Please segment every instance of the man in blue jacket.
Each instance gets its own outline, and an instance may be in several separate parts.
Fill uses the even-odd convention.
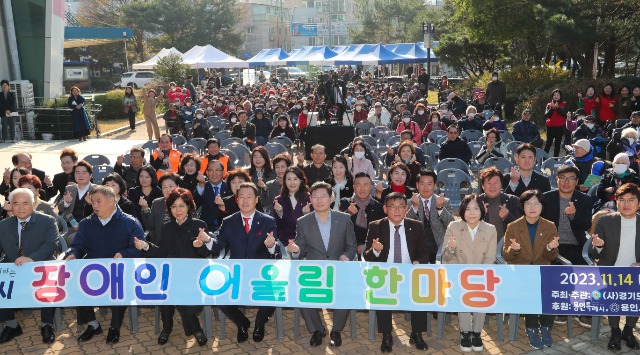
[[[135,218],[122,212],[117,205],[114,192],[109,186],[97,186],[90,192],[91,202],[94,213],[81,221],[74,239],[66,254],[65,260],[85,259],[120,258],[132,258],[141,257],[140,252],[135,248],[134,239],[144,240],[144,231]],[[94,335],[102,333],[102,329],[96,320],[93,306],[77,307],[77,318],[78,324],[88,323],[87,330],[78,338],[78,342],[85,342],[92,339]],[[106,340],[107,344],[118,343],[120,336],[120,329],[127,306],[113,306],[111,307],[112,316],[110,328]]]
[[[516,141],[519,141],[523,143],[530,143],[535,147],[542,148],[542,144],[543,142],[540,136],[539,130],[536,124],[531,120],[532,116],[531,110],[525,109],[522,113],[521,120],[517,122],[513,125],[512,133]]]

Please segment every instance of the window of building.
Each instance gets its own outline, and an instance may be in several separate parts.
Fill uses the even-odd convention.
[[[331,16],[331,20],[335,22],[344,22],[345,20],[345,14],[332,14]]]

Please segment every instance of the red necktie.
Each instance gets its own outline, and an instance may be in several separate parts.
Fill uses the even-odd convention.
[[[246,217],[243,217],[244,223],[245,223],[244,228],[245,226],[245,231],[248,235],[249,234],[251,226],[250,228],[250,226],[249,222],[250,218]]]

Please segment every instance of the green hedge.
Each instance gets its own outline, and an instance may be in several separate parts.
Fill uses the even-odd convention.
[[[123,100],[124,96],[124,89],[117,89],[109,91],[102,95],[96,95],[94,99],[94,103],[102,105],[102,109],[99,118],[104,120],[125,118],[126,116],[124,112]],[[138,112],[138,116],[142,116],[143,100],[143,91],[141,90],[134,90],[137,100]],[[164,112],[165,110],[164,99],[163,102],[157,105],[157,112]]]

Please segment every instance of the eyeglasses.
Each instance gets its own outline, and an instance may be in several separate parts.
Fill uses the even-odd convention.
[[[523,205],[526,207],[530,207],[528,208],[535,207],[539,207],[543,205],[539,202],[527,202]]]
[[[637,198],[631,198],[629,199],[619,199],[615,200],[619,203],[624,204],[631,204],[639,202]]]
[[[567,181],[569,182],[573,182],[577,181],[577,178],[575,177],[570,177],[558,176],[557,178],[559,182],[563,182]]]
[[[404,210],[407,206],[408,205],[386,205],[387,209],[394,211],[400,211]]]

